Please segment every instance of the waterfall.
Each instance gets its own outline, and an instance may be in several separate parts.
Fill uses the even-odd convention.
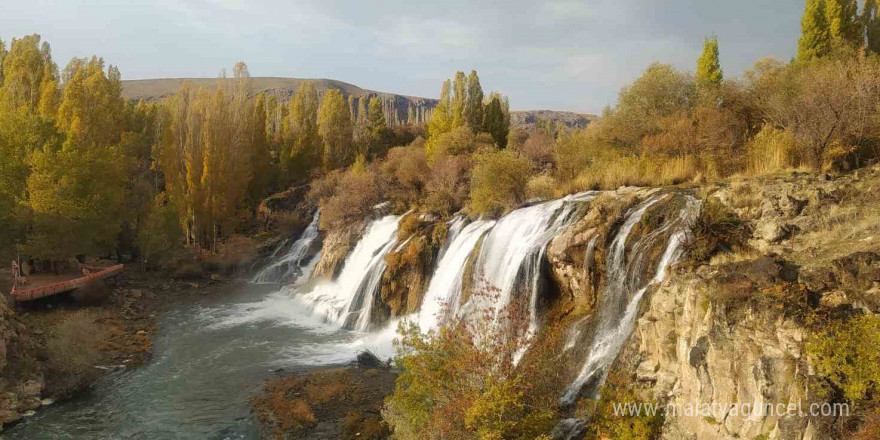
[[[294,242],[286,254],[278,260],[272,262],[257,273],[250,282],[254,284],[269,284],[284,283],[308,278],[309,273],[307,264],[310,256],[309,252],[318,235],[318,227],[319,211],[316,211],[311,222],[303,232],[299,239]],[[270,255],[269,260],[273,260],[288,241],[286,238]]]
[[[590,383],[594,393],[604,381],[608,369],[632,331],[641,299],[650,285],[662,281],[669,266],[681,258],[691,225],[699,210],[700,202],[690,196],[684,196],[684,206],[677,217],[667,221],[663,226],[641,237],[631,245],[628,260],[626,245],[631,231],[650,207],[670,196],[656,196],[636,207],[629,213],[611,244],[606,270],[606,283],[596,315],[598,319],[587,359],[576,378],[565,391],[560,400],[564,405],[573,404],[585,384]],[[642,275],[650,257],[650,250],[661,238],[669,234],[665,250],[652,279],[643,285]]]
[[[528,291],[529,321],[529,333],[533,334],[537,326],[537,304],[540,276],[540,268],[548,243],[574,220],[576,202],[587,202],[596,197],[596,192],[586,192],[549,202],[518,209],[501,218],[484,240],[477,258],[474,282],[482,280],[498,290],[499,298],[488,304],[480,298],[475,298],[476,304],[468,304],[468,308],[495,307],[497,311],[509,306],[515,299],[517,287],[521,286]]]
[[[469,224],[462,229],[463,219],[455,219],[451,225],[448,239],[426,293],[417,317],[414,319],[423,331],[434,329],[438,326],[439,315],[447,308],[446,312],[453,313],[457,312],[466,262],[468,258],[484,233],[495,225],[494,221],[477,220]]]
[[[295,300],[300,302],[308,311],[319,316],[324,320],[349,329],[364,331],[370,329],[373,305],[385,267],[385,255],[393,248],[396,238],[399,216],[387,216],[370,223],[363,236],[346,259],[341,273],[335,281],[316,285],[310,292],[299,294],[292,292]]]

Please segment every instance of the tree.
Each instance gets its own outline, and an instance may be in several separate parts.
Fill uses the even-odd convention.
[[[18,39],[13,39],[8,53],[3,58],[3,78],[2,99],[5,105],[12,109],[24,109],[30,113],[36,113],[42,108],[46,109],[46,117],[53,113],[57,101],[58,73],[56,64],[52,61],[50,48],[47,42],[41,42],[41,36],[34,34]],[[47,103],[41,105],[42,99],[49,99]]]
[[[268,131],[267,116],[267,109],[264,93],[257,94],[253,107],[251,138],[253,178],[250,183],[248,191],[249,197],[252,202],[257,202],[267,195],[271,188],[274,177],[274,170],[272,166],[269,142],[267,135]]]
[[[90,60],[74,59],[65,69],[65,85],[58,113],[57,128],[65,135],[60,150],[49,145],[34,152],[31,163],[32,171],[28,179],[28,190],[34,217],[33,233],[28,237],[28,251],[34,256],[52,259],[68,258],[80,254],[91,254],[114,249],[120,228],[125,184],[123,158],[118,146],[121,140],[123,107],[119,72],[111,65],[105,72],[103,60],[93,56]]]
[[[443,84],[439,101],[437,105],[432,112],[431,119],[429,122],[428,131],[429,136],[433,137],[452,130],[451,109],[452,104],[450,95],[451,81],[447,79]]]
[[[507,138],[509,130],[509,121],[508,117],[505,113],[501,97],[496,94],[491,96],[485,110],[484,122],[482,131],[489,133],[497,145],[501,148],[506,148]]]
[[[455,128],[462,126],[466,123],[465,109],[467,101],[467,80],[464,73],[458,70],[455,75],[453,83],[452,114],[452,127]]]
[[[326,92],[319,111],[318,122],[319,133],[323,143],[323,168],[327,171],[344,167],[350,164],[354,158],[352,146],[352,128],[351,115],[347,104],[340,91],[334,89]]]
[[[465,115],[467,123],[473,130],[477,130],[482,126],[483,120],[483,104],[484,94],[476,71],[472,70],[467,78],[467,99],[465,109]]]
[[[293,144],[290,155],[293,165],[288,167],[288,171],[296,171],[305,172],[317,166],[320,160],[321,139],[318,133],[318,122],[317,118],[319,103],[317,91],[312,81],[304,81],[291,101],[290,122],[293,139]]]
[[[880,10],[878,10],[877,0],[866,0],[865,3],[862,16],[862,24],[865,29],[866,39],[866,46],[869,52],[880,54]]]
[[[864,40],[863,30],[858,15],[858,5],[857,0],[825,0],[825,12],[826,12],[828,28],[832,43],[837,46],[861,47]]]
[[[0,40],[0,87],[2,87],[3,81],[3,64],[7,51],[5,44],[1,38]]]
[[[720,85],[723,79],[723,72],[720,65],[719,56],[719,49],[717,37],[713,35],[712,37],[707,37],[704,42],[704,48],[702,54],[698,60],[696,77],[698,82],[705,85],[711,85],[715,86]]]
[[[830,52],[832,45],[831,34],[827,17],[825,0],[807,0],[806,5],[801,24],[802,34],[799,41],[797,57],[798,61],[805,62],[825,56]]]
[[[386,153],[390,146],[393,133],[389,128],[386,121],[383,108],[382,99],[378,97],[370,98],[367,114],[365,119],[369,133],[369,150],[368,152],[370,157],[378,157]]]

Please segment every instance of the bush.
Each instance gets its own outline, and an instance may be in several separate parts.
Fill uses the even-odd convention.
[[[66,397],[86,387],[94,381],[98,374],[98,370],[94,367],[101,359],[101,345],[107,337],[108,333],[106,327],[98,322],[101,314],[91,311],[81,310],[69,314],[54,327],[47,338],[46,345],[47,368],[46,387],[46,394],[55,397]]]
[[[432,163],[445,156],[455,156],[472,154],[476,149],[475,135],[468,126],[463,126],[437,136],[432,136],[427,142],[425,147],[428,160]]]
[[[844,320],[835,320],[825,326],[819,333],[812,336],[807,343],[807,352],[813,360],[817,370],[833,384],[843,391],[844,396],[852,402],[858,402],[871,397],[876,397],[880,383],[880,346],[876,342],[880,337],[880,315],[863,315]]]
[[[395,438],[402,440],[419,439],[473,438],[484,439],[533,439],[550,431],[554,425],[559,393],[564,385],[551,349],[559,342],[558,334],[537,338],[528,355],[517,365],[513,365],[512,358],[520,343],[532,342],[524,334],[527,316],[514,308],[499,312],[496,325],[495,310],[490,309],[479,315],[481,319],[466,322],[454,317],[445,319],[448,325],[424,334],[415,324],[405,323],[399,327],[400,338],[396,343],[398,351],[397,362],[402,371],[396,382],[395,392],[386,401],[383,417],[393,430]],[[485,294],[490,304],[493,299],[490,289],[471,294],[475,298]]]
[[[382,179],[376,172],[370,169],[360,160],[346,172],[339,174],[330,173],[323,181],[315,185],[310,192],[310,197],[319,199],[321,208],[320,227],[325,230],[346,225],[365,218],[372,212],[375,205],[383,201],[385,189]],[[335,187],[330,186],[335,182]]]
[[[386,160],[381,165],[382,172],[386,174],[391,182],[388,196],[395,205],[405,208],[417,203],[423,198],[424,187],[430,171],[427,162],[427,157],[423,148],[412,147],[396,147],[389,150]]]
[[[544,200],[552,199],[555,196],[557,188],[557,182],[550,175],[540,175],[534,177],[527,182],[527,198],[529,199],[536,198]]]
[[[526,191],[531,165],[528,160],[511,151],[502,150],[483,154],[477,156],[477,162],[472,171],[470,211],[475,215],[497,216],[508,210],[513,208],[525,200]]]
[[[643,409],[651,407],[654,403],[643,401],[633,386],[634,382],[619,372],[612,372],[600,392],[601,397],[596,404],[595,414],[588,427],[586,439],[645,440],[659,439],[664,421],[661,407],[654,415],[647,412],[635,415],[629,414],[625,415],[615,414],[614,405],[626,404],[639,405],[640,402],[645,402],[639,407]]]
[[[706,261],[719,251],[738,251],[747,249],[747,243],[751,233],[746,224],[741,220],[737,214],[728,208],[721,202],[714,198],[707,198],[702,204],[700,213],[692,229],[694,237],[689,249],[691,259],[695,261]]]
[[[455,212],[462,208],[468,196],[468,174],[470,167],[470,161],[464,157],[444,157],[434,162],[426,184],[427,196],[425,203],[429,210],[435,212],[443,214]]]
[[[523,156],[529,159],[539,169],[543,169],[553,163],[554,155],[555,139],[549,134],[542,130],[538,130],[531,133],[527,140],[516,150]]]

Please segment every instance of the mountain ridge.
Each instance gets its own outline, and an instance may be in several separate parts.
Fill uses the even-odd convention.
[[[386,117],[392,125],[426,122],[432,110],[437,105],[438,99],[371,90],[339,80],[323,78],[251,77],[253,93],[265,93],[276,96],[280,101],[286,101],[290,99],[303,81],[312,81],[320,94],[332,89],[339,90],[347,100],[351,97],[355,112],[361,99],[380,97],[385,101]],[[217,82],[218,78],[157,78],[147,79],[122,80],[124,98],[138,100],[144,100],[148,102],[162,100],[176,93],[185,82],[189,81],[195,87],[213,87]],[[512,125],[526,128],[534,127],[539,120],[559,121],[570,127],[583,128],[596,119],[597,115],[567,111],[539,109],[510,111]]]

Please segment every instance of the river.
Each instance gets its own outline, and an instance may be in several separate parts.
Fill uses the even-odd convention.
[[[154,338],[153,359],[144,366],[110,373],[87,392],[73,399],[48,406],[1,434],[3,439],[155,439],[258,439],[256,424],[250,412],[249,397],[260,391],[261,384],[282,369],[286,372],[300,371],[316,365],[327,365],[345,362],[358,350],[357,334],[321,324],[286,307],[285,292],[273,292],[273,287],[239,283],[208,287],[202,295],[194,295],[158,318],[160,330]]]

